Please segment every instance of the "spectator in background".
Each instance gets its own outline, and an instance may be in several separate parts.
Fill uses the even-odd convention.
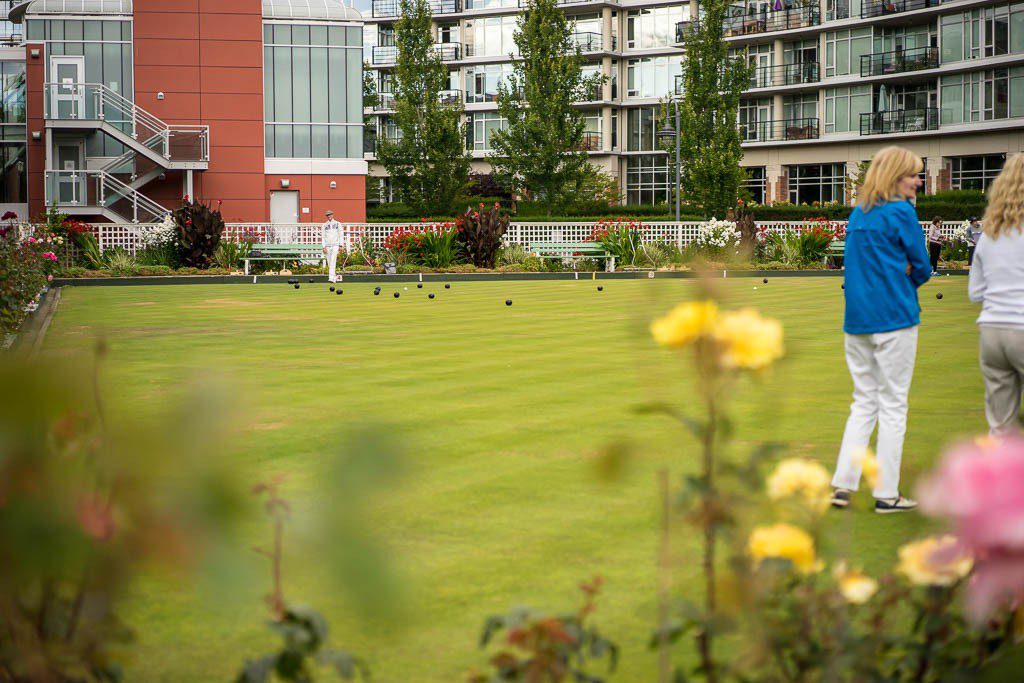
[[[927,236],[928,246],[931,268],[931,276],[937,275],[937,270],[941,252],[942,240],[942,235],[941,230],[943,219],[937,215],[933,219],[928,229]]]
[[[968,268],[973,264],[973,260],[978,240],[982,233],[981,221],[976,217],[972,217],[969,221],[969,225],[966,232],[968,247]]]
[[[877,423],[877,457],[880,475],[873,492],[876,512],[885,514],[915,509],[917,502],[901,496],[898,489],[908,406],[908,396],[915,364],[920,313],[916,290],[930,278],[929,263],[917,215],[910,202],[922,184],[919,174],[924,166],[920,157],[901,147],[887,147],[876,154],[857,193],[858,204],[850,215],[845,244],[845,355],[853,383],[853,400],[841,444],[834,479],[832,505],[842,509],[849,505],[851,493],[858,488],[865,455]]]
[[[974,264],[969,275],[969,298],[983,305],[978,321],[980,342],[979,361],[985,385],[985,413],[992,435],[1018,431],[1024,379],[1024,232],[1024,155],[1018,154],[1007,161],[1002,171],[987,193],[988,203],[984,218],[984,231],[978,241]]]

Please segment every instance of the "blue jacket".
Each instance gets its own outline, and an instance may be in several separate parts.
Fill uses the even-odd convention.
[[[892,331],[918,325],[920,321],[920,310],[916,290],[930,278],[931,268],[923,234],[914,208],[907,201],[899,200],[875,206],[866,213],[858,205],[851,214],[847,230],[844,258],[845,270],[845,316],[844,331],[849,334],[868,334]],[[909,277],[906,272],[909,263],[911,267]]]

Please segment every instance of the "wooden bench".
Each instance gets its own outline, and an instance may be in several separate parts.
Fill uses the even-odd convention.
[[[615,257],[606,250],[602,244],[594,242],[534,242],[530,244],[530,253],[539,258],[548,258],[566,260],[571,260],[575,271],[576,261],[581,258],[605,259],[607,272],[615,272]]]
[[[839,240],[834,240],[828,247],[824,260],[825,265],[828,265],[830,260],[834,263],[839,259],[843,259],[845,251],[845,241]]]
[[[249,275],[250,261],[279,261],[283,263],[289,261],[315,261],[319,264],[325,257],[321,245],[309,244],[252,244],[249,253],[244,259],[245,274]]]

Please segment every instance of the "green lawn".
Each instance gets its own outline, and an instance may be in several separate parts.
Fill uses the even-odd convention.
[[[49,357],[83,352],[98,334],[110,341],[106,386],[117,387],[116,414],[156,413],[197,377],[222,379],[242,406],[228,457],[246,485],[281,472],[297,509],[286,564],[286,594],[323,610],[332,625],[332,643],[367,657],[378,681],[402,683],[463,680],[466,671],[486,660],[475,644],[484,617],[521,603],[560,611],[577,606],[577,583],[597,573],[606,578],[595,621],[625,651],[615,681],[653,681],[655,658],[644,646],[654,622],[658,468],[669,466],[675,475],[695,470],[696,445],[662,417],[633,415],[631,405],[667,399],[697,411],[685,363],[653,345],[646,329],[651,318],[696,293],[697,284],[687,280],[605,281],[603,293],[589,281],[428,284],[387,285],[376,298],[371,284],[345,284],[342,297],[327,293],[327,284],[188,286],[66,288],[44,348]],[[754,441],[777,440],[831,468],[845,420],[851,388],[842,353],[842,280],[830,278],[716,280],[727,306],[754,306],[784,322],[788,357],[761,381],[742,380],[733,392],[734,453],[744,452]],[[269,580],[264,560],[246,550],[269,536],[258,517],[244,526],[237,553],[249,568],[228,584],[152,573],[137,583],[123,611],[140,636],[128,663],[128,681],[224,681],[234,676],[245,657],[263,654],[274,644],[261,600]],[[338,587],[337,548],[305,541],[308,519],[302,514],[316,499],[343,510],[350,500],[322,492],[331,455],[345,448],[346,435],[368,425],[403,442],[407,454],[399,481],[371,496],[364,507],[369,530],[387,546],[391,569],[402,579],[397,612],[390,620],[361,618],[356,599]],[[983,430],[982,387],[976,361],[975,308],[967,301],[965,278],[944,277],[922,289],[923,321],[903,469],[906,493],[950,440]],[[901,542],[931,528],[919,515],[877,517],[864,510],[854,512],[828,536],[871,572],[888,569]],[[684,529],[675,536],[679,592],[696,597],[695,535]],[[599,455],[607,444],[622,441],[633,450],[620,475],[611,481],[597,477]],[[371,599],[382,589],[374,584],[355,588]],[[677,655],[690,658],[689,642]]]

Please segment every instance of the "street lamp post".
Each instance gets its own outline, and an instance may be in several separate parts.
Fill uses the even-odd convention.
[[[680,116],[678,103],[678,99],[672,99],[674,110],[674,127],[665,126],[657,132],[657,137],[663,140],[674,139],[675,143],[675,174],[674,178],[675,210],[675,221],[680,222],[680,141]]]

